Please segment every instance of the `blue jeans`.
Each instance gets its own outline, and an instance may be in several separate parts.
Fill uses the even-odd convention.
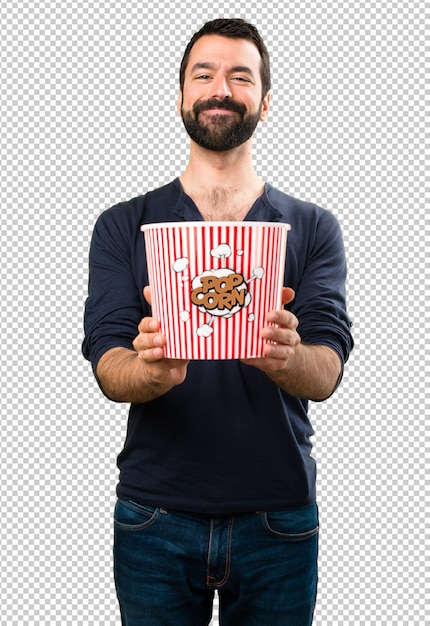
[[[144,506],[128,501],[119,500],[115,509],[114,562],[115,580],[123,626],[204,626],[210,622],[215,589],[219,594],[219,617],[221,626],[311,626],[316,596],[318,537],[318,515],[316,505],[292,511],[247,513],[229,516],[207,516]]]

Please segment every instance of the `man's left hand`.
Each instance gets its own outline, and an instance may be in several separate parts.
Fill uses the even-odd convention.
[[[267,316],[267,321],[270,325],[263,328],[261,332],[262,338],[268,341],[264,346],[264,357],[260,358],[242,359],[242,362],[260,369],[269,374],[277,372],[287,369],[289,363],[294,356],[296,348],[301,342],[300,336],[297,331],[298,323],[297,317],[289,311],[284,309],[270,311]],[[295,296],[294,290],[290,288],[283,288],[282,299],[282,305],[287,304],[293,300]]]

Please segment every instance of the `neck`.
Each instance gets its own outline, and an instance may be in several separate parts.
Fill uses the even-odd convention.
[[[251,148],[252,138],[244,144],[233,150],[224,152],[216,152],[203,149],[191,140],[190,156],[187,168],[180,178],[183,189],[194,201],[204,219],[210,221],[238,221],[243,220],[254,202],[264,191],[264,184],[257,175],[253,167]]]
[[[191,196],[214,189],[223,189],[230,194],[249,192],[258,195],[262,192],[264,185],[257,175],[252,162],[251,139],[236,149],[225,152],[216,152],[204,149],[192,142],[190,148],[190,158],[186,169],[180,178],[184,191]]]

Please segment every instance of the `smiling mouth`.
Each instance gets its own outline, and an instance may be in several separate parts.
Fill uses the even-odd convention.
[[[227,99],[223,101],[214,98],[206,101],[197,103],[193,108],[196,116],[202,113],[206,113],[210,116],[223,116],[232,115],[236,113],[242,116],[246,113],[246,107],[243,105]]]
[[[204,112],[202,113],[217,114],[233,114],[236,112],[232,110],[224,108],[210,108],[212,109],[207,109],[201,112]]]

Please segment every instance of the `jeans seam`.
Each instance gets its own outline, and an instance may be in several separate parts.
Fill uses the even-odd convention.
[[[207,587],[214,589],[222,587],[228,580],[231,568],[231,548],[234,520],[233,516],[229,518],[229,522],[227,536],[226,550],[225,565],[224,574],[221,580],[210,580],[214,578],[209,575],[210,569],[210,557],[212,544],[213,528],[213,519],[211,519],[211,527],[209,545],[208,551],[207,570],[207,578],[206,583]]]
[[[131,501],[129,502],[134,506],[127,506],[127,502],[123,501],[120,501],[127,509],[138,513],[140,512],[148,515],[148,521],[138,524],[129,524],[119,521],[114,518],[114,526],[120,530],[135,532],[148,528],[154,524],[159,517],[160,513],[159,507],[155,509],[152,514],[149,511],[145,511],[143,507],[137,508],[140,506],[135,503]]]
[[[263,528],[271,535],[277,537],[282,538],[288,541],[294,542],[295,541],[303,541],[316,535],[319,531],[319,525],[308,531],[301,533],[283,533],[279,531],[272,529],[267,518],[267,512],[263,512],[262,516],[261,516]]]

